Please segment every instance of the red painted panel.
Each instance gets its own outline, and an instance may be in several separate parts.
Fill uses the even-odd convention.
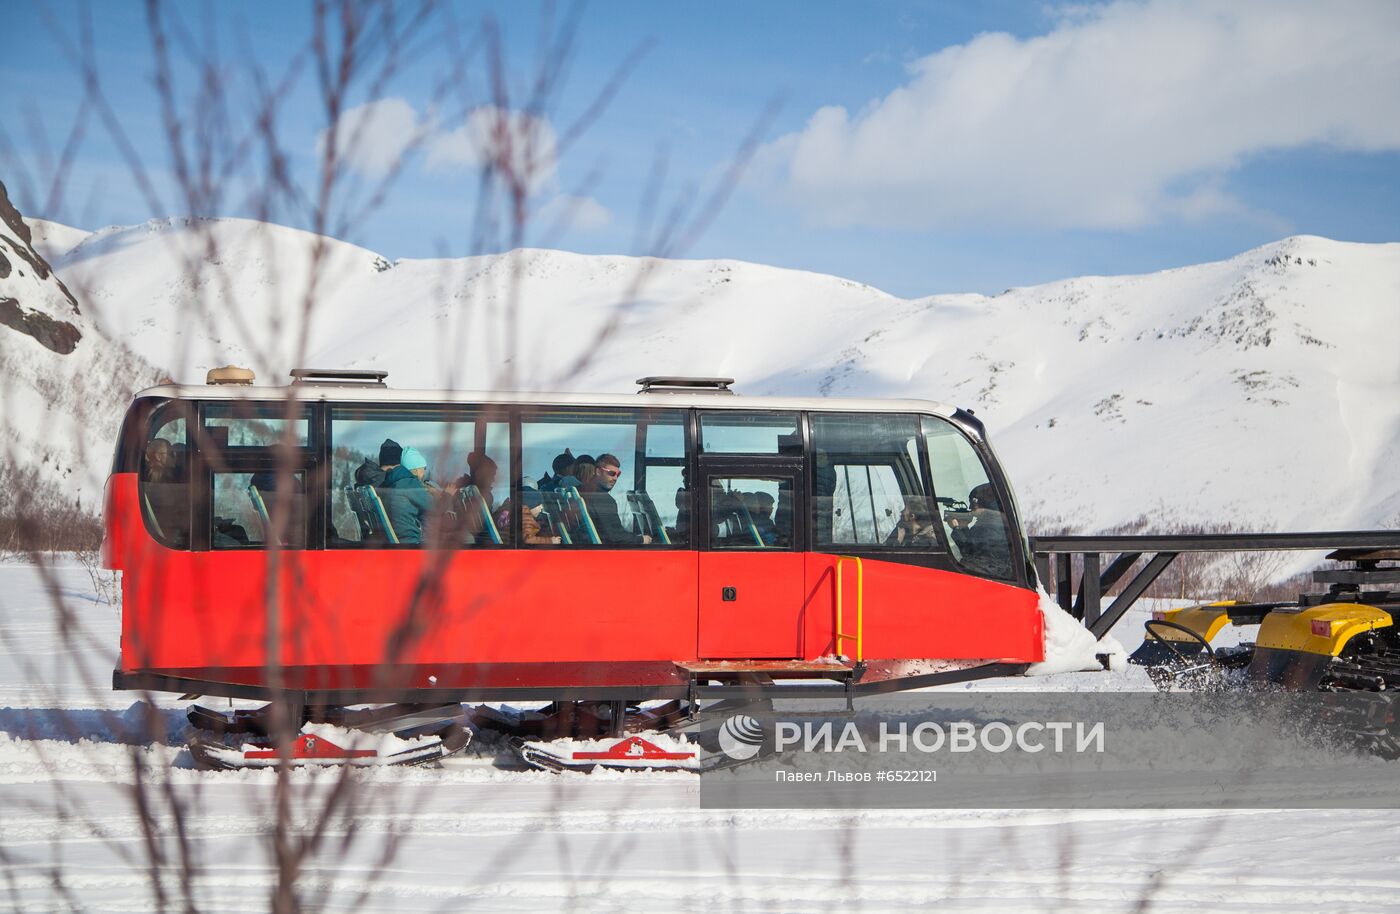
[[[280,619],[282,662],[288,665],[404,663],[477,663],[696,659],[696,552],[490,550],[334,550],[277,554],[279,587],[269,590],[271,554],[259,551],[183,552],[164,549],[145,533],[138,508],[135,476],[114,477],[109,542],[122,545],[115,562],[124,569],[122,669],[263,665],[270,619]]]
[[[864,659],[975,659],[1029,662],[1043,660],[1043,621],[1035,592],[967,575],[866,558],[864,563]],[[812,554],[806,556],[807,597],[805,619],[805,660],[839,652],[855,657],[854,642],[846,641],[838,651],[834,643],[836,555]],[[848,562],[843,572],[845,631],[856,632],[856,590],[854,565]]]
[[[804,571],[803,553],[790,552],[717,552],[699,554],[699,657],[706,659],[798,658],[801,654],[801,623]],[[721,598],[724,587],[734,587],[736,599],[728,602]]]
[[[179,552],[154,543],[141,522],[135,474],[120,474],[109,482],[106,549],[112,565],[123,570],[122,670],[265,666],[270,622],[276,620],[282,661],[289,666],[404,664],[616,663],[714,658],[814,658],[833,653],[833,555],[795,553],[554,550],[334,550],[319,552]],[[1042,621],[1033,592],[968,576],[867,559],[865,589],[865,659],[940,658],[1033,661],[1043,656]],[[736,586],[740,598],[730,604],[719,599],[722,586]],[[271,562],[278,562],[277,587],[269,588]],[[854,582],[848,609],[854,626]]]

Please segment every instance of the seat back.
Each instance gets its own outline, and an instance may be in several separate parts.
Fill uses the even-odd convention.
[[[741,524],[741,530],[751,538],[754,545],[761,548],[766,546],[761,534],[753,520],[751,515],[743,501],[743,497],[736,497],[735,503]]]
[[[398,544],[399,540],[376,488],[369,485],[359,485],[346,490],[359,498],[360,508],[355,510],[356,499],[352,497],[351,504],[361,522],[362,533],[367,522],[372,528],[377,527],[387,541],[392,544]]]
[[[357,486],[345,486],[343,490],[348,504],[356,520],[361,543],[382,542],[387,541],[380,518]]]
[[[250,483],[246,490],[253,507],[261,522],[264,534],[264,542],[268,539],[272,526],[269,512],[260,489],[254,484]]]
[[[567,522],[567,512],[563,497],[559,492],[551,490],[541,490],[544,509],[541,513],[549,519],[553,535],[559,536],[561,544],[568,545],[573,543],[572,535]]]
[[[491,543],[498,545],[502,543],[501,535],[484,497],[476,485],[469,485],[458,492],[458,497],[468,512],[477,514],[481,521],[481,528]]]
[[[756,547],[767,548],[768,544],[764,540],[761,533],[749,514],[745,508],[746,522],[748,531]]]
[[[573,486],[565,486],[562,491],[567,504],[577,514],[579,531],[590,544],[601,544],[600,536],[588,510],[586,503],[578,489]]]
[[[643,512],[636,492],[628,490],[625,494],[629,515],[632,520],[633,532],[638,533],[653,535],[653,528],[649,517]]]
[[[654,502],[648,493],[644,492],[629,492],[628,497],[634,516],[642,519],[643,531],[665,545],[671,545],[671,540],[663,523]]]

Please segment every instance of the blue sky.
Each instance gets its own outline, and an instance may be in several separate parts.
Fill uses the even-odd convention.
[[[468,42],[487,12],[499,22],[506,73],[518,88],[533,71],[543,6],[528,3],[458,4],[426,25],[406,65],[372,95],[362,82],[348,99],[364,120],[350,159],[350,203],[369,196],[386,164],[402,155],[402,167],[384,200],[346,230],[347,239],[392,258],[467,254],[479,183],[483,108],[545,149],[528,202],[543,218],[526,240],[589,253],[639,253],[639,214],[664,222],[673,200],[706,196],[746,138],[761,124],[763,145],[718,215],[683,255],[733,258],[836,274],[909,296],[954,291],[992,291],[1074,275],[1147,271],[1225,257],[1296,232],[1360,241],[1400,241],[1400,4],[1211,3],[1182,0],[1102,4],[895,2],[770,2],[596,3],[582,7],[564,88],[533,120],[518,112],[524,93],[510,93],[510,114],[495,112],[480,59],[469,62],[450,95],[435,100],[434,87],[459,59],[449,35]],[[12,4],[0,45],[0,174],[23,209],[89,228],[190,211],[173,189],[172,165],[153,81],[151,41],[141,4]],[[283,73],[311,39],[310,7],[256,2],[213,6],[179,3],[169,15],[183,128],[195,132],[202,113],[190,60],[217,50],[234,125],[245,125],[254,98],[249,63]],[[123,133],[152,179],[158,200],[143,196],[109,127],[89,115],[56,206],[44,188],[55,155],[84,106],[84,87],[70,56],[86,8],[93,24],[96,70]],[[295,197],[311,199],[317,186],[318,136],[326,122],[311,69],[301,69],[277,119]],[[600,118],[555,158],[547,155],[630,52],[647,49]],[[247,190],[266,164],[258,157],[239,164],[210,209],[222,215],[258,215]],[[309,206],[283,196],[270,214],[275,221],[309,227]],[[666,162],[663,202],[647,207],[647,178],[659,158]]]

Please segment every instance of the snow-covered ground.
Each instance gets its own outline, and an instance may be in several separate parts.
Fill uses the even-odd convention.
[[[1400,893],[1400,813],[1393,811],[713,811],[700,809],[697,778],[685,773],[558,775],[500,769],[480,754],[441,767],[357,772],[353,807],[306,862],[302,886],[314,909],[347,910],[364,894],[363,910],[829,911],[834,908],[887,911],[1217,911],[1272,912],[1393,910]],[[169,907],[184,907],[179,887],[187,867],[198,910],[252,911],[267,907],[275,783],[271,772],[210,773],[193,770],[178,743],[184,703],[164,697],[153,716],[173,745],[147,741],[147,707],[107,688],[118,638],[118,610],[102,601],[87,570],[78,565],[0,564],[0,896],[19,910],[151,911],[158,881]],[[1082,673],[977,684],[976,689],[1149,690],[1145,676],[1134,668],[1120,673]],[[300,772],[293,779],[293,820],[303,838],[338,775]],[[138,762],[151,788],[147,835],[132,786]],[[1131,650],[1147,606],[1113,632]],[[169,810],[183,808],[183,842]],[[153,880],[148,861],[161,859]]]

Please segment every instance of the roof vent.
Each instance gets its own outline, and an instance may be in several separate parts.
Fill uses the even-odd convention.
[[[293,383],[314,386],[357,387],[369,387],[386,388],[387,371],[372,370],[295,369],[290,372]]]
[[[735,393],[729,386],[734,383],[734,378],[706,377],[649,376],[637,379],[641,394],[654,393],[710,393],[731,395]]]
[[[252,370],[231,365],[209,370],[206,376],[206,385],[227,385],[252,386],[256,377]]]

